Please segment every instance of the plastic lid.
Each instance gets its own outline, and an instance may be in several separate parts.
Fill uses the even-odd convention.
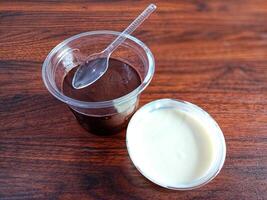
[[[149,103],[145,105],[136,112],[131,119],[127,128],[126,141],[129,155],[132,161],[141,174],[151,181],[163,187],[178,190],[187,190],[199,187],[211,181],[220,171],[224,163],[226,152],[225,140],[222,132],[215,120],[206,112],[199,107],[188,102],[170,99],[161,99]]]

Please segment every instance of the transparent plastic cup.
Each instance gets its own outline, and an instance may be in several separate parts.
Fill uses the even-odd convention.
[[[104,135],[120,131],[127,125],[130,118],[137,109],[140,95],[143,90],[147,87],[153,77],[155,66],[154,58],[148,47],[142,42],[133,36],[125,35],[126,39],[124,43],[111,55],[111,58],[119,60],[133,67],[138,73],[141,79],[141,84],[131,92],[121,97],[112,100],[97,102],[90,102],[78,100],[65,95],[62,90],[63,81],[68,72],[79,64],[80,60],[91,54],[101,51],[119,35],[119,32],[109,31],[95,31],[82,33],[65,40],[56,46],[49,54],[45,60],[42,67],[42,77],[46,87],[51,94],[61,101],[68,105],[78,121],[86,130],[96,134]]]

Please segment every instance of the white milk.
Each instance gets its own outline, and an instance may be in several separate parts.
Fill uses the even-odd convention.
[[[139,170],[148,178],[162,185],[174,187],[180,185],[187,184],[200,178],[208,171],[214,159],[214,144],[209,131],[198,119],[186,112],[175,109],[168,108],[166,109],[158,109],[154,111],[145,113],[144,114],[131,120],[130,124],[127,130],[127,144],[131,158]]]

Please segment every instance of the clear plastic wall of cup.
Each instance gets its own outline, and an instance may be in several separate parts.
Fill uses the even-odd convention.
[[[71,69],[79,64],[79,58],[104,50],[120,33],[112,31],[93,31],[91,32],[87,32],[76,35],[65,40],[56,46],[49,54],[45,60],[42,67],[42,77],[46,87],[53,96],[65,103],[76,112],[90,116],[95,116],[99,117],[104,116],[108,116],[120,114],[127,116],[131,116],[137,107],[140,94],[148,85],[153,77],[155,66],[154,58],[148,47],[142,42],[133,36],[125,35],[127,38],[124,43],[115,50],[111,56],[111,58],[117,59],[130,65],[138,72],[141,78],[141,85],[128,94],[119,98],[111,100],[99,102],[92,102],[80,101],[64,95],[62,88],[64,78]],[[114,121],[113,127],[119,126],[122,122],[115,120]]]

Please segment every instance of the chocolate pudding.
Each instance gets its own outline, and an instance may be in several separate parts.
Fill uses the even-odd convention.
[[[109,59],[109,65],[108,69],[102,77],[94,83],[84,88],[80,89],[76,89],[72,87],[72,80],[78,66],[71,69],[65,77],[63,83],[63,93],[67,96],[77,100],[91,102],[98,102],[111,100],[116,99],[125,95],[131,92],[138,87],[141,83],[141,79],[137,71],[130,65],[116,59]],[[108,115],[94,116],[90,116],[83,114],[71,109],[78,121],[85,129],[89,131],[97,134],[104,135],[112,133],[119,131],[125,127],[136,108],[122,112],[119,112],[119,107],[108,107],[109,111],[114,114]],[[101,108],[103,113],[106,113],[102,110],[106,108]]]

